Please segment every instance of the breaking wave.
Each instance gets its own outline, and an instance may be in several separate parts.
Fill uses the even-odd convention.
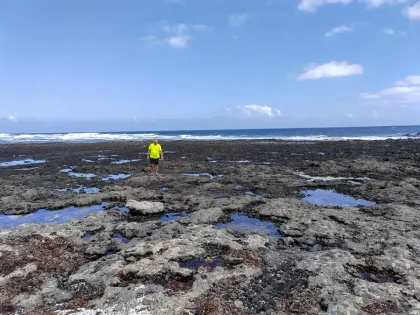
[[[330,128],[316,129],[320,134],[315,134],[315,130],[307,129],[284,129],[250,130],[224,130],[216,131],[166,132],[143,133],[133,132],[122,133],[122,132],[97,133],[93,132],[83,133],[52,133],[46,134],[42,133],[30,134],[31,133],[18,134],[0,133],[0,143],[37,143],[60,142],[78,143],[89,142],[130,141],[149,141],[158,138],[159,140],[170,141],[182,140],[189,141],[247,140],[259,140],[268,139],[290,141],[335,141],[368,140],[405,139],[410,138],[403,132],[396,133],[394,127],[377,127],[377,131],[372,134],[372,128],[369,128],[369,132],[363,132],[363,128],[359,128],[357,132],[343,128]],[[386,128],[387,133],[380,128]],[[390,129],[395,133],[389,133]]]

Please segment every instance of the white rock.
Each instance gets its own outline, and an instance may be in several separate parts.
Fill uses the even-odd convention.
[[[268,242],[269,241],[267,237],[265,237],[258,235],[249,235],[246,240],[247,244],[248,243],[247,247],[253,250],[255,250],[264,247]]]
[[[135,213],[144,214],[150,214],[159,213],[164,211],[164,207],[163,203],[159,202],[139,201],[134,200],[130,200],[126,203],[126,207],[131,210],[131,212]]]

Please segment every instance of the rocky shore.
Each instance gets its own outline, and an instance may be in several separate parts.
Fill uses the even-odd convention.
[[[161,177],[150,176],[145,157],[148,143],[138,142],[113,143],[0,145],[0,314],[99,314],[182,314],[215,315],[230,314],[313,315],[317,314],[340,315],[420,314],[420,140],[408,140],[332,142],[292,142],[272,141],[164,142],[165,160],[161,164]]]

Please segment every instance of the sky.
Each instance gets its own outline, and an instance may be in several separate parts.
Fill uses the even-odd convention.
[[[44,132],[77,131],[263,128],[393,125],[420,124],[420,0],[123,0],[1,0],[0,5],[0,132]]]

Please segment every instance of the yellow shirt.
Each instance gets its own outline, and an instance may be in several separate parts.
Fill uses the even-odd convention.
[[[160,145],[161,144],[157,144],[151,143],[148,149],[149,150],[150,158],[155,159],[159,159],[160,157],[161,151],[162,153],[162,149]]]

